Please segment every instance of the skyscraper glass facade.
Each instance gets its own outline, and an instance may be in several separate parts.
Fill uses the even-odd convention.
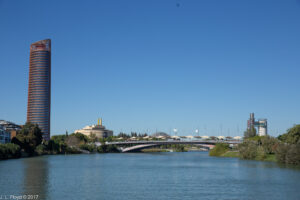
[[[31,44],[30,49],[30,54],[29,77],[28,99],[27,116],[27,121],[38,125],[41,129],[43,134],[43,139],[50,140],[50,116],[51,94],[51,39],[45,39]]]

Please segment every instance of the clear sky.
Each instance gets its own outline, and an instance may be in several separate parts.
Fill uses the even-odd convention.
[[[51,134],[64,134],[66,130],[71,132],[84,126],[97,123],[97,117],[102,117],[104,125],[116,133],[133,131],[144,132],[164,131],[170,133],[173,128],[177,128],[180,135],[195,135],[194,130],[198,128],[201,135],[242,135],[250,112],[254,112],[256,118],[268,118],[269,134],[276,136],[300,121],[300,0],[165,0],[130,0],[82,1],[66,0],[30,1],[0,0],[0,118],[22,124],[26,121],[29,62],[29,48],[31,43],[48,38],[52,39],[52,89]]]

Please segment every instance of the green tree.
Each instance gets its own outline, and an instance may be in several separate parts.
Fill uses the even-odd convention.
[[[284,134],[279,136],[278,139],[286,143],[293,144],[295,144],[300,143],[300,124],[298,124],[287,130],[287,133]]]
[[[119,151],[116,145],[108,145],[107,148],[107,152],[111,153],[115,153],[119,152]]]
[[[108,142],[112,142],[113,140],[113,136],[110,136],[106,138],[107,143]]]
[[[286,155],[286,162],[287,164],[300,165],[300,143],[296,143],[298,144],[294,144],[290,145],[290,147]]]
[[[212,156],[220,156],[230,150],[229,145],[224,143],[217,143],[213,149],[211,151],[210,149],[209,155]]]
[[[256,155],[255,159],[263,161],[263,160],[267,158],[267,152],[266,154],[265,150],[263,146],[258,146],[256,149]]]
[[[69,136],[68,137],[65,142],[66,142],[66,144],[70,147],[79,147],[79,146],[81,143],[80,139],[74,135],[73,134]]]
[[[67,148],[67,146],[64,141],[52,139],[50,140],[46,143],[47,145],[47,150],[50,152],[48,153],[56,154],[65,153],[65,152]]]
[[[298,143],[296,144],[279,144],[276,150],[276,157],[278,162],[280,163],[287,164],[300,165],[300,144]]]
[[[98,153],[116,153],[120,151],[118,149],[117,146],[113,145],[100,144],[102,145],[97,148]]]
[[[68,137],[73,136],[75,136],[77,138],[82,142],[80,143],[85,143],[89,141],[89,138],[85,135],[81,133],[73,133]]]
[[[289,146],[285,144],[279,144],[276,149],[275,156],[276,154],[276,158],[279,163],[286,163],[286,156],[289,149]]]
[[[256,136],[256,130],[253,126],[251,129],[247,129],[244,133],[244,137],[247,138],[248,138]]]
[[[5,144],[0,144],[0,159],[18,158],[21,156],[21,151],[20,146],[15,144],[9,143]]]
[[[282,143],[278,145],[277,149],[276,150],[276,157],[279,163],[289,164],[300,165],[300,124],[298,124],[287,130],[287,133],[284,134],[279,136],[278,139],[283,142]]]
[[[90,134],[89,138],[92,143],[93,141],[93,143],[98,141],[98,139],[95,134],[90,133]]]
[[[35,151],[37,155],[41,155],[46,154],[46,150],[47,150],[46,146],[43,144],[41,144],[37,146],[35,150]]]
[[[35,151],[36,146],[37,146],[42,143],[42,135],[41,130],[38,126],[37,124],[33,124],[29,122],[27,122],[12,140],[12,143],[19,145],[21,148],[22,149],[30,155],[33,155]]]
[[[257,142],[256,142],[252,140],[247,140],[242,143],[238,145],[238,147],[240,158],[245,159],[255,159],[257,154]]]
[[[101,153],[106,153],[107,151],[107,145],[103,144],[101,144],[97,149],[98,152]]]
[[[93,144],[89,145],[91,144],[82,144],[81,146],[80,144],[80,149],[86,150],[90,152],[93,152],[97,150],[95,149],[97,149],[95,145]]]
[[[260,138],[260,142],[263,149],[266,154],[274,154],[279,143],[279,142],[276,138],[269,136],[263,136]]]

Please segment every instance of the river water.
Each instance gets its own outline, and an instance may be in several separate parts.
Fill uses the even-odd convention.
[[[282,199],[287,200],[300,199],[300,170],[296,168],[283,168],[272,162],[247,161],[234,158],[221,158],[209,157],[207,152],[183,152],[179,153],[141,153],[74,155],[58,155],[0,161],[0,199],[8,198],[12,195],[39,195],[37,199],[50,199],[54,200],[61,199],[67,200],[80,199],[100,199],[115,200],[124,199],[153,200],[176,199],[180,200],[187,199],[216,199],[221,200],[237,199],[271,200]]]

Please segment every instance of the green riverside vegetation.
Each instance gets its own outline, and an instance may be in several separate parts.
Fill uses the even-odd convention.
[[[224,144],[216,144],[215,148],[210,151],[209,155],[213,156],[232,157],[237,157],[243,159],[255,160],[266,161],[272,161],[284,164],[300,165],[300,123],[291,128],[286,131],[288,132],[275,138],[270,136],[256,136],[253,130],[250,135],[248,131],[247,136],[251,135],[251,137],[246,137],[242,143],[238,145],[237,149],[231,150],[228,145]]]
[[[49,141],[44,141],[42,138],[42,134],[40,129],[37,125],[30,123],[26,123],[22,128],[12,140],[11,143],[4,144],[0,144],[0,160],[7,159],[33,156],[44,155],[67,154],[73,154],[82,153],[83,151],[104,153],[115,152],[120,152],[115,145],[105,145],[106,140],[104,139],[99,140],[102,145],[98,147],[95,146],[94,143],[95,138],[90,138],[80,133],[75,133],[68,135],[67,133],[64,135],[53,135]],[[108,140],[112,140],[109,137]]]
[[[16,158],[40,155],[65,154],[72,154],[85,152],[96,153],[111,153],[120,152],[116,145],[107,145],[106,141],[113,141],[118,139],[114,136],[104,139],[100,139],[93,137],[88,137],[80,133],[69,134],[52,136],[49,141],[43,141],[41,130],[36,124],[26,123],[12,140],[12,143],[4,144],[0,144],[0,159],[5,159]],[[244,141],[234,149],[230,149],[229,144],[217,143],[214,149],[209,152],[209,156],[236,157],[243,159],[267,161],[275,161],[279,163],[287,164],[300,165],[300,124],[298,124],[286,131],[288,132],[275,138],[270,136],[256,136],[255,130],[246,132]],[[164,151],[167,149],[171,149],[176,152],[183,152],[190,148],[188,145],[167,145],[156,148],[152,148],[148,150],[143,150],[143,152],[153,152]],[[94,143],[96,141],[101,142],[101,145],[97,147]]]
[[[16,158],[20,158],[21,156],[21,151],[20,146],[15,144],[9,143],[7,144],[0,144],[0,159],[5,159]]]
[[[229,144],[219,143],[215,145],[215,146],[209,153],[210,156],[221,156],[230,150],[229,145],[227,145]]]

